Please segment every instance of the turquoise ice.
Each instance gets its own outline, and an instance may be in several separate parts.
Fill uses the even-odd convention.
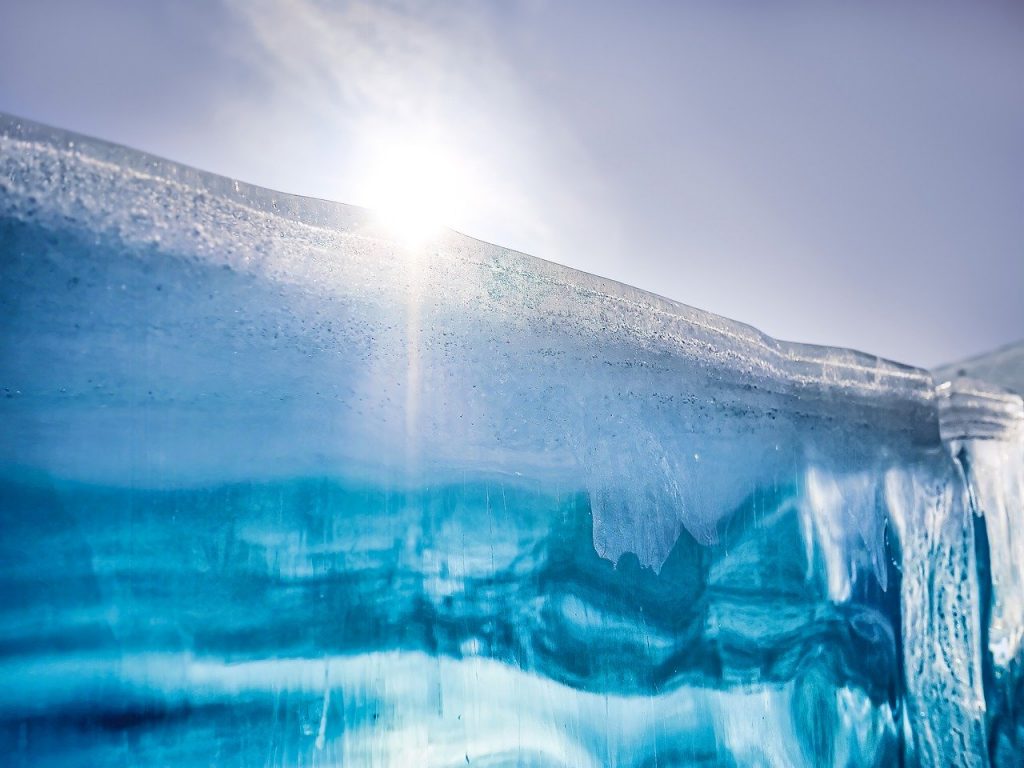
[[[0,118],[0,752],[10,765],[559,766],[1012,766],[1024,749],[1021,637],[1024,633],[1024,431],[1020,388],[980,366],[936,375],[860,353],[777,341],[743,325],[631,288],[449,232],[416,247],[394,241],[364,210],[254,188],[122,148],[11,118]]]

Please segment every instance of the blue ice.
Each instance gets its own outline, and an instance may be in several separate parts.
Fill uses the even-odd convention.
[[[15,118],[2,117],[0,127],[0,749],[6,765],[555,766],[1012,766],[1024,751],[1024,419],[1019,388],[981,366],[937,375],[856,352],[776,341],[749,327],[619,284],[448,232],[417,246],[396,241],[361,209],[267,191]]]

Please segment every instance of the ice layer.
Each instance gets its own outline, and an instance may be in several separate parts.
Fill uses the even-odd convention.
[[[450,232],[415,247],[396,240],[361,209],[264,190],[14,118],[0,118],[0,752],[11,765],[554,766],[1012,766],[1024,747],[1021,640],[1024,633],[1024,419],[1019,395],[980,380],[933,374],[856,352],[776,341],[749,327],[628,287]]]

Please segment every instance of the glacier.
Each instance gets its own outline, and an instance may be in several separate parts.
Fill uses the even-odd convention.
[[[1014,350],[933,373],[857,352],[776,341],[750,327],[632,288],[447,231],[417,247],[401,243],[362,209],[252,187],[128,149],[11,117],[0,117],[0,750],[6,765],[557,766],[1014,766],[1024,752],[1024,412]]]

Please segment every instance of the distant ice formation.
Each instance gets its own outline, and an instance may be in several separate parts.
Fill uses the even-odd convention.
[[[933,373],[937,381],[947,381],[963,376],[985,381],[1018,394],[1024,394],[1024,340],[1004,347],[991,352],[960,362],[941,367]]]
[[[778,342],[749,327],[615,283],[449,232],[415,248],[395,241],[360,209],[261,190],[119,147],[3,116],[0,129],[0,749],[9,765],[556,766],[1013,766],[1024,751],[1024,420],[1020,390],[978,363],[937,375],[851,351]]]

